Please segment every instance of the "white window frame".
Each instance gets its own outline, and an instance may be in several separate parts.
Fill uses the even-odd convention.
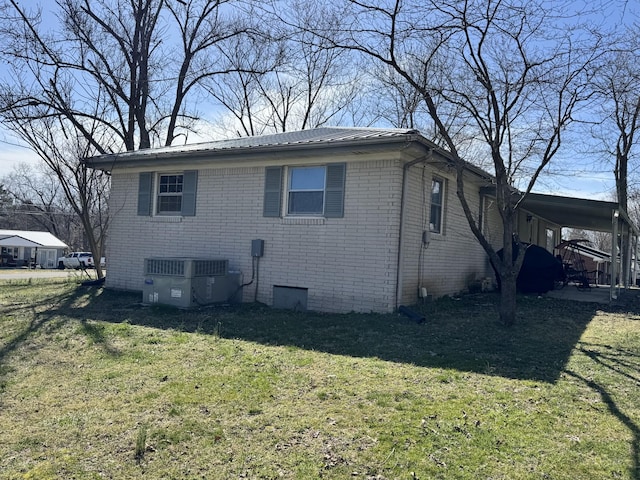
[[[437,176],[433,176],[431,184],[430,193],[429,228],[431,233],[442,235],[444,232],[444,224],[446,196],[446,182],[444,178]],[[435,182],[440,183],[440,204],[434,204],[433,199],[433,187]],[[433,211],[434,207],[438,208],[439,216],[439,224],[436,226],[433,222]]]
[[[183,198],[184,180],[184,172],[171,172],[167,173],[163,172],[156,175],[156,189],[154,197],[154,203],[155,201],[154,210],[155,214],[161,216],[177,216],[181,215]],[[170,176],[181,177],[182,181],[178,184],[182,187],[179,192],[161,192],[162,187],[161,180],[164,177],[172,177]],[[180,197],[180,208],[177,210],[161,210],[161,204],[160,199],[163,197]]]
[[[327,165],[307,165],[303,166],[287,166],[286,199],[286,215],[294,217],[321,217],[325,215],[326,201],[327,177]],[[301,192],[319,192],[322,191],[322,209],[318,212],[292,212],[291,210],[293,202],[292,201],[292,193]],[[323,185],[322,189],[313,188],[313,189],[292,189],[293,172],[297,170],[302,170],[304,169],[323,169]]]

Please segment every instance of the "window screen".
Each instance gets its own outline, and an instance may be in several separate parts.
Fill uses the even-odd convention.
[[[289,169],[289,190],[288,213],[293,215],[298,214],[305,214],[320,215],[324,213],[325,182],[326,176],[326,167],[322,166],[316,167],[294,167]]]

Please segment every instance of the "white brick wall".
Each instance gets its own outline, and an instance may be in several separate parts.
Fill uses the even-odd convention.
[[[259,238],[265,241],[264,255],[259,262],[259,281],[244,289],[244,301],[252,301],[257,296],[257,301],[272,304],[273,285],[308,288],[308,309],[331,312],[388,312],[396,308],[396,288],[400,216],[403,170],[400,160],[359,159],[332,157],[331,162],[347,162],[344,211],[344,218],[266,218],[262,216],[265,166],[198,168],[196,217],[146,217],[137,215],[138,171],[116,170],[112,171],[111,209],[113,217],[107,250],[108,266],[107,287],[141,291],[143,284],[143,259],[152,256],[216,257],[229,259],[231,269],[243,272],[245,283],[250,280],[252,271],[251,240]],[[432,165],[415,165],[408,170],[402,262],[401,303],[410,304],[418,300],[419,271],[422,271],[422,283],[431,295],[437,296],[459,292],[466,287],[470,279],[491,275],[484,252],[469,229],[455,193],[455,179],[449,174],[437,172]],[[447,180],[443,235],[432,235],[429,247],[421,251],[421,232],[428,228],[431,179],[434,173]],[[492,240],[500,242],[499,219],[495,212],[486,216]],[[469,197],[474,213],[478,208],[478,185],[469,185]],[[423,192],[423,175],[427,191]]]
[[[436,297],[460,292],[466,289],[471,281],[487,277],[494,277],[487,255],[471,231],[455,191],[456,183],[453,174],[441,171],[432,165],[424,166],[420,164],[409,169],[407,202],[405,208],[406,227],[403,237],[402,280],[401,304],[411,304],[418,301],[418,289],[420,285],[427,289],[427,294]],[[422,232],[429,229],[431,181],[434,175],[445,180],[445,194],[443,218],[443,230],[442,234],[430,233],[430,244],[425,249],[422,245]],[[496,210],[489,204],[484,213],[485,234],[494,247],[501,244],[501,223]],[[480,206],[480,183],[468,181],[465,186],[465,194],[471,210],[477,218]],[[426,195],[422,194],[426,188]]]
[[[111,202],[114,214],[108,245],[109,271],[107,287],[141,291],[143,282],[143,258],[151,256],[188,256],[229,258],[231,269],[243,271],[245,283],[251,279],[251,239],[262,238],[265,242],[265,255],[260,260],[259,289],[256,300],[271,304],[273,285],[308,288],[308,309],[334,312],[355,311],[391,311],[395,306],[395,287],[397,252],[397,232],[399,221],[399,181],[401,170],[397,161],[366,161],[347,164],[344,218],[319,219],[311,218],[266,218],[262,217],[264,176],[264,167],[200,169],[198,176],[196,216],[179,218],[136,216],[138,173],[113,172]],[[244,290],[244,301],[253,301],[255,283]]]

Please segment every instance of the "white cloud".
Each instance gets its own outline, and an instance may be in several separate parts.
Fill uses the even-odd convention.
[[[28,147],[22,146],[5,135],[0,134],[0,177],[4,177],[13,171],[14,167],[22,163],[26,163],[30,165],[39,165],[41,161],[39,157],[31,150]]]

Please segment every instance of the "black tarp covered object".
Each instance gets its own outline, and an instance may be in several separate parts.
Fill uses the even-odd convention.
[[[554,285],[556,281],[560,282],[564,280],[565,276],[564,270],[561,262],[551,253],[544,248],[533,244],[521,243],[526,250],[522,267],[517,278],[517,288],[520,293],[545,293],[554,289]],[[513,250],[513,258],[515,259],[519,253],[518,244],[514,243]],[[496,273],[498,287],[500,287],[500,279],[494,266]],[[502,258],[503,250],[501,249],[497,253],[500,258]]]

